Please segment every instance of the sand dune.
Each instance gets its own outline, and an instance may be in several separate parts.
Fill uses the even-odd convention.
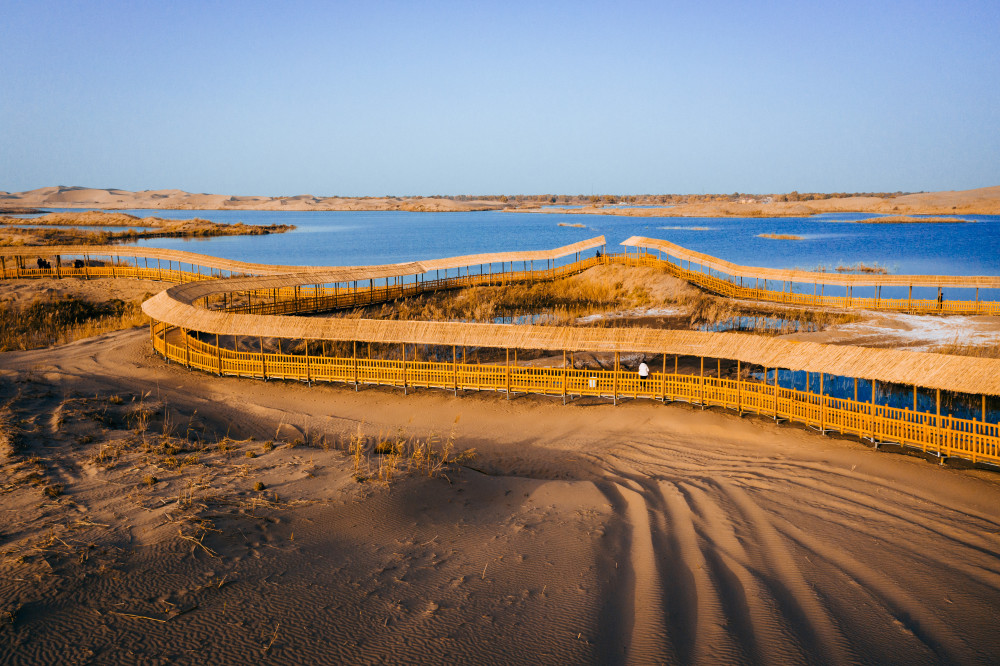
[[[64,659],[116,663],[159,660],[184,663],[263,659],[325,663],[441,661],[482,663],[993,662],[1000,646],[993,622],[1000,607],[1000,478],[989,472],[941,466],[792,427],[689,406],[552,399],[421,391],[403,397],[399,391],[216,378],[164,363],[150,353],[146,331],[117,333],[53,349],[0,355],[0,397],[19,427],[20,461],[33,455],[64,491],[54,499],[27,483],[0,495],[0,613],[0,652],[29,664]],[[359,431],[452,437],[459,448],[476,447],[478,459],[445,478],[408,477],[387,488],[353,481],[350,462],[336,442]],[[136,454],[109,468],[94,463],[99,446],[135,435],[114,419],[140,395],[194,442],[214,442],[223,435],[257,438],[221,452],[214,444],[178,470]],[[200,519],[212,525],[198,545],[177,535]],[[261,449],[277,432],[304,445]],[[160,478],[151,488],[139,480],[152,472]],[[249,490],[255,479],[267,490]]]
[[[533,212],[573,214],[592,214],[643,217],[772,217],[809,216],[824,213],[851,212],[863,212],[899,215],[930,214],[1000,214],[1000,186],[963,191],[914,194],[885,199],[877,197],[850,197],[794,202],[750,203],[722,202],[699,202],[660,208],[619,208],[588,206],[576,209],[563,209],[555,208]]]
[[[0,193],[0,205],[12,207],[97,207],[101,208],[286,210],[291,211],[320,210],[394,210],[436,212],[507,209],[508,204],[492,200],[460,200],[432,197],[369,197],[365,198],[327,197],[304,194],[286,197],[240,196],[190,193],[174,189],[131,192],[121,190],[58,186],[15,193]],[[662,208],[615,208],[588,206],[576,209],[541,209],[535,204],[509,209],[528,212],[616,215],[649,217],[802,216],[833,212],[865,212],[895,214],[1000,214],[1000,186],[963,191],[914,194],[888,199],[873,197],[854,197],[798,202],[750,203],[714,202],[685,204]]]
[[[485,210],[502,208],[504,204],[494,201],[458,201],[447,199],[417,197],[397,198],[380,197],[372,198],[319,197],[307,194],[284,197],[238,196],[190,193],[175,189],[153,190],[130,192],[114,189],[101,189],[59,186],[42,188],[21,193],[0,193],[0,205],[8,207],[85,207],[111,209],[137,208],[142,209],[208,209],[273,210],[299,211],[316,210],[402,210],[444,212],[464,210]]]

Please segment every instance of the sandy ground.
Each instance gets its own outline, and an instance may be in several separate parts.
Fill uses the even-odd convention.
[[[10,439],[1,447],[6,476],[0,497],[0,657],[4,663],[330,663],[440,661],[470,663],[994,662],[1000,651],[995,619],[1000,606],[1000,476],[873,450],[856,442],[721,412],[642,402],[561,401],[523,396],[507,401],[490,394],[387,390],[217,378],[164,363],[150,353],[145,330],[115,333],[53,349],[0,354],[0,387]],[[475,447],[477,459],[440,477],[409,476],[385,486],[354,481],[351,459],[337,446],[359,430],[367,434],[452,437],[458,449]],[[141,440],[167,430],[186,443],[181,449],[142,453]],[[152,416],[144,430],[134,420],[140,402]],[[218,445],[225,434],[242,441]]]
[[[11,207],[84,207],[108,209],[208,209],[261,210],[396,210],[437,212],[506,209],[507,204],[491,200],[459,201],[445,198],[415,197],[392,198],[388,197],[357,198],[304,195],[288,197],[234,196],[215,194],[194,194],[175,189],[134,192],[122,190],[75,187],[46,187],[24,192],[10,193],[0,192],[0,205]],[[577,209],[540,208],[538,202],[509,211],[640,216],[687,216],[700,217],[733,216],[800,216],[826,212],[869,212],[895,214],[1000,214],[1000,186],[970,190],[912,194],[889,199],[873,197],[850,197],[802,202],[747,203],[721,202],[701,202],[662,208],[609,208],[590,206]]]

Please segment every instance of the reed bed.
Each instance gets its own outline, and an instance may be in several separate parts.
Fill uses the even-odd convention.
[[[783,240],[804,240],[804,237],[796,235],[788,234],[764,233],[756,235],[760,238]]]
[[[141,302],[145,297],[134,302],[126,302],[119,299],[96,303],[70,296],[58,298],[40,298],[24,306],[0,302],[0,351],[24,350],[68,343],[77,340],[146,324],[148,320],[141,310]]]
[[[242,223],[230,224],[207,223],[212,226],[167,228],[154,230],[98,231],[73,228],[56,227],[42,229],[19,227],[0,228],[0,246],[44,246],[67,245],[108,245],[133,242],[144,239],[157,238],[190,238],[247,235],[264,235],[289,231],[295,227],[290,225],[247,225]]]
[[[857,262],[854,264],[846,265],[842,264],[832,268],[823,265],[819,265],[812,271],[822,273],[834,271],[833,272],[848,274],[888,274],[889,270],[885,267],[877,263],[869,264],[862,262]]]

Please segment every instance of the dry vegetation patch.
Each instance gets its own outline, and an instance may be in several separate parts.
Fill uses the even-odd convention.
[[[760,238],[783,240],[804,240],[804,237],[796,235],[788,234],[764,233],[756,235]]]
[[[62,296],[40,297],[28,303],[0,302],[0,351],[23,350],[65,343],[109,332],[145,325],[148,320],[141,310],[141,302],[153,294],[148,294],[141,299],[128,302],[118,299],[95,302],[67,294]]]
[[[240,235],[265,235],[293,230],[295,225],[248,225],[244,223],[220,223],[198,218],[175,220],[153,217],[141,218],[124,213],[111,213],[99,211],[87,211],[78,213],[52,213],[41,217],[28,219],[0,216],[0,246],[37,246],[75,244],[100,245],[130,242],[141,239],[171,237],[206,237]],[[75,228],[80,227],[131,227],[123,231],[96,230]],[[45,226],[50,228],[33,228],[17,225]]]

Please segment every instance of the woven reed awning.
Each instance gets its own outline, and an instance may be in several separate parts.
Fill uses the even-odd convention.
[[[944,276],[920,275],[851,274],[816,272],[788,269],[776,269],[738,265],[722,259],[688,249],[664,240],[633,236],[622,242],[623,246],[658,250],[669,256],[721,272],[734,277],[754,278],[812,284],[851,286],[904,286],[986,288],[1000,288],[1000,276]]]
[[[904,351],[792,341],[743,334],[627,328],[622,329],[356,319],[236,314],[204,310],[173,299],[168,289],[144,303],[143,310],[154,319],[185,328],[214,334],[340,341],[359,341],[498,348],[537,349],[555,351],[610,351],[687,355],[730,359],[770,367],[816,372],[966,393],[1000,395],[1000,360]]]

